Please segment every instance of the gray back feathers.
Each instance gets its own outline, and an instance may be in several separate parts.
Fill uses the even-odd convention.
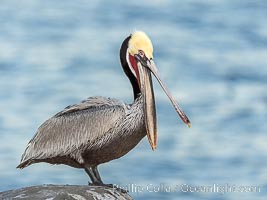
[[[127,114],[127,105],[118,100],[101,97],[93,97],[85,100],[78,104],[66,107],[65,109],[46,121],[40,126],[32,140],[29,143],[22,157],[21,164],[17,167],[25,167],[30,164],[30,160],[35,160],[39,159],[42,160],[53,157],[68,156],[76,160],[80,163],[83,163],[82,153],[85,149],[89,150],[101,146],[101,143],[105,143],[104,139],[109,138],[102,135],[112,132],[114,128],[123,122]]]

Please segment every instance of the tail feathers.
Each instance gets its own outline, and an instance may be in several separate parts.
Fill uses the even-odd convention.
[[[27,146],[26,149],[21,158],[21,162],[20,163],[16,168],[18,168],[22,169],[30,165],[31,163],[32,165],[33,159],[32,159],[28,156],[30,145],[31,147],[31,141],[30,141]]]
[[[22,162],[15,168],[19,168],[22,169],[30,165],[31,163],[32,165],[32,160],[27,160]]]

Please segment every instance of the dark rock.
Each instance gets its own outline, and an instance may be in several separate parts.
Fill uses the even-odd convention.
[[[35,186],[18,189],[6,191],[0,193],[0,199],[7,200],[25,199],[34,200],[108,200],[133,200],[128,193],[124,193],[114,188],[99,186],[92,186],[70,185],[42,185],[40,186]]]

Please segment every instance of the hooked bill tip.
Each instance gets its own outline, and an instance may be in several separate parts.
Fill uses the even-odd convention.
[[[189,129],[191,127],[191,123],[189,119],[186,117],[186,121],[185,122]]]
[[[189,121],[187,124],[188,128],[192,127],[191,126],[191,123]]]
[[[184,115],[182,119],[183,121],[188,127],[189,129],[191,127],[191,123],[189,119],[188,119],[186,115]]]

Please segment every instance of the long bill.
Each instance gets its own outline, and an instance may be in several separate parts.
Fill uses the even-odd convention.
[[[157,68],[153,60],[151,58],[151,60],[147,62],[147,66],[149,69],[151,71],[158,81],[165,93],[167,95],[175,109],[178,114],[184,123],[190,128],[191,124],[190,125],[190,121],[184,112],[179,105],[174,99],[173,97],[168,90],[164,83],[161,79],[157,70]]]
[[[160,85],[165,93],[169,98],[174,108],[180,117],[186,125],[190,128],[191,125],[189,120],[185,113],[179,105],[174,99],[163,82],[160,77],[156,66],[153,60],[151,58],[151,60],[147,62],[147,66],[156,78],[158,81]]]
[[[191,126],[188,118],[184,112],[167,89],[167,88],[161,79],[157,70],[157,68],[153,60],[147,60],[147,62],[145,62],[138,57],[136,58],[140,61],[137,63],[138,67],[140,76],[140,81],[141,91],[143,95],[144,99],[144,104],[145,122],[148,140],[153,150],[156,148],[157,142],[157,123],[156,110],[154,94],[152,80],[151,73],[151,71],[158,81],[160,85],[170,100],[176,111],[184,123],[189,127]]]

